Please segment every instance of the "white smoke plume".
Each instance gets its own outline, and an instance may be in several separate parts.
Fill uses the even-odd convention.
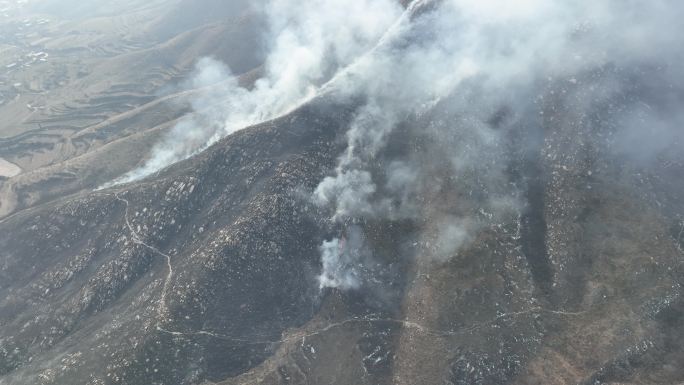
[[[265,37],[269,51],[264,66],[264,76],[249,89],[240,87],[228,68],[213,60],[199,61],[193,85],[204,89],[192,103],[195,114],[182,121],[153,150],[146,164],[118,179],[114,184],[137,180],[196,153],[230,133],[286,113],[320,94],[361,103],[346,133],[346,147],[332,173],[318,184],[311,199],[322,209],[329,210],[331,222],[342,229],[361,220],[432,219],[426,231],[434,258],[445,261],[474,239],[481,223],[518,208],[515,195],[502,177],[509,162],[504,136],[510,127],[540,128],[544,106],[554,97],[573,98],[574,115],[586,118],[594,106],[630,89],[630,81],[606,76],[599,83],[592,81],[591,72],[611,67],[633,71],[653,71],[659,87],[672,89],[666,111],[655,111],[645,105],[610,123],[624,131],[607,141],[615,151],[633,159],[651,158],[683,137],[678,131],[682,118],[671,118],[681,100],[683,47],[680,27],[684,6],[673,0],[638,1],[634,0],[579,1],[547,0],[413,0],[405,9],[395,0],[272,0],[257,4],[270,26]],[[359,288],[364,277],[353,272],[365,263],[358,255],[340,252],[341,238],[321,245],[323,271],[319,280],[321,287]],[[419,148],[405,148],[400,156],[387,154],[388,143],[398,131],[423,139]],[[479,208],[443,203],[445,189],[458,196],[478,196]],[[548,85],[567,84],[552,93]]]
[[[321,253],[322,273],[318,276],[319,288],[322,289],[330,287],[338,288],[342,290],[356,289],[360,288],[363,282],[368,277],[368,267],[370,264],[370,253],[365,241],[362,231],[357,226],[352,226],[348,230],[343,238],[323,242],[320,248]]]
[[[404,216],[418,217],[436,209],[421,199],[445,181],[429,180],[426,167],[432,167],[442,156],[450,161],[448,175],[463,186],[477,185],[487,196],[479,215],[488,218],[516,207],[514,199],[496,195],[497,184],[506,162],[499,131],[490,122],[492,116],[505,105],[507,111],[505,125],[539,125],[539,104],[544,104],[545,84],[562,81],[581,87],[589,98],[585,107],[579,102],[574,108],[589,110],[592,103],[609,98],[622,90],[625,85],[593,84],[586,76],[590,71],[606,67],[635,68],[646,63],[662,63],[661,74],[681,88],[681,71],[676,70],[684,47],[678,28],[684,7],[673,1],[638,2],[634,1],[592,1],[528,0],[512,2],[501,0],[418,0],[413,2],[373,49],[337,74],[327,86],[341,97],[360,96],[366,101],[359,109],[347,133],[347,146],[332,175],[325,178],[313,192],[314,203],[331,211],[331,221],[343,225],[361,219],[393,219]],[[433,135],[437,142],[431,150],[445,151],[443,142],[452,144],[452,155],[435,154],[433,159],[399,167],[395,162],[383,167],[383,153],[392,134],[401,124],[415,125],[416,134]],[[446,212],[438,221],[434,254],[440,261],[449,257],[470,240],[478,227],[473,219]],[[624,139],[616,143],[645,141],[650,149],[663,150],[681,119],[662,121],[651,118],[641,120],[630,119]],[[329,259],[324,252],[323,276],[334,276],[340,270],[339,259]],[[415,123],[440,108],[445,110],[446,121]],[[329,279],[325,286],[344,289],[356,287],[337,283],[345,280]],[[629,144],[620,146],[642,154],[642,150]],[[650,138],[645,133],[660,130],[656,138]],[[401,210],[392,210],[398,200]],[[344,260],[347,265],[363,262]]]
[[[270,47],[264,66],[264,76],[249,89],[240,86],[228,67],[215,60],[206,58],[199,61],[191,81],[191,88],[199,89],[199,95],[190,100],[195,113],[179,122],[152,150],[149,159],[140,167],[127,173],[104,187],[135,181],[145,177],[203,150],[225,136],[245,128],[283,115],[317,95],[320,89],[339,69],[347,66],[372,47],[401,13],[401,7],[392,0],[358,0],[351,2],[340,0],[316,0],[301,2],[286,0],[272,0],[254,5],[268,21],[269,31],[265,35],[266,45]]]
[[[381,297],[391,297],[392,293],[383,293],[384,289],[381,285],[387,281],[387,277],[393,275],[392,268],[381,262],[373,255],[369,242],[363,230],[360,226],[352,224],[348,226],[339,238],[335,238],[330,241],[324,241],[320,247],[322,271],[317,277],[319,289],[334,288],[345,290],[371,289],[377,295]]]
[[[338,238],[330,241],[324,241],[320,248],[321,254],[321,259],[323,270],[322,274],[318,276],[319,285],[321,289],[328,287],[337,287],[343,290],[358,288],[359,284],[358,279],[355,275],[352,267],[348,267],[348,261],[343,261],[344,254],[340,247],[341,242]]]

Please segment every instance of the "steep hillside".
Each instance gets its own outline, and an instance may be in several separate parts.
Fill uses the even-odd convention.
[[[498,1],[422,0],[401,3],[381,0],[312,2],[270,1],[263,14],[232,15],[246,3],[206,1],[198,11],[191,2],[179,1],[147,26],[165,41],[97,61],[89,74],[68,84],[90,96],[65,113],[64,133],[46,125],[2,139],[0,157],[0,384],[176,385],[317,384],[360,385],[684,384],[684,162],[681,106],[684,101],[680,38],[672,33],[684,9],[671,1],[656,4],[525,2],[514,8]],[[108,111],[88,125],[69,129],[77,117],[95,107]],[[113,101],[89,90],[126,81]],[[270,34],[268,52],[247,52],[260,34]],[[184,31],[172,34],[160,20],[176,20]],[[174,67],[173,72],[150,80],[149,70]],[[45,159],[36,160],[36,137],[45,142]],[[183,87],[164,93],[176,79],[186,79]],[[132,105],[113,114],[120,102]],[[99,84],[98,75],[116,82]]]

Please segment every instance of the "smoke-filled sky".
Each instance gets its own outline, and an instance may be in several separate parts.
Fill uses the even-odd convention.
[[[196,153],[230,133],[285,114],[319,95],[360,102],[346,133],[346,146],[335,168],[312,193],[312,201],[330,215],[331,224],[354,234],[323,242],[321,287],[359,288],[363,276],[352,271],[368,253],[355,224],[366,219],[415,219],[429,217],[429,252],[438,262],[454,256],[477,232],[485,219],[522,211],[515,187],[503,184],[501,176],[512,159],[505,137],[513,128],[527,133],[520,146],[528,146],[542,130],[551,103],[565,103],[565,113],[587,126],[611,131],[602,144],[612,155],[638,162],[648,162],[681,140],[682,42],[681,23],[684,5],[672,0],[638,1],[634,0],[578,1],[548,0],[416,0],[404,8],[395,0],[270,0],[253,7],[267,20],[268,30],[263,33],[268,49],[262,78],[251,88],[242,88],[226,66],[210,58],[199,60],[191,86],[207,88],[191,103],[196,113],[180,122],[151,152],[151,157],[143,166],[121,177],[115,183],[137,180]],[[462,194],[481,194],[478,208],[438,207],[427,203],[426,197],[438,198],[446,186]],[[645,90],[649,84],[655,95],[634,96],[595,122],[585,123],[598,106],[611,106],[612,99],[633,91],[636,83]],[[388,145],[397,134],[426,138],[420,150],[389,154]]]

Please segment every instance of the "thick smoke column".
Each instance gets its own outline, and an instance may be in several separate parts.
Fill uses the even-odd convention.
[[[606,148],[624,158],[641,162],[649,161],[681,139],[677,91],[682,89],[682,45],[679,25],[684,7],[673,0],[639,1],[483,0],[414,0],[404,9],[395,0],[314,0],[310,1],[272,0],[257,6],[270,25],[266,38],[270,50],[264,65],[265,76],[248,89],[239,86],[228,68],[208,58],[199,62],[192,86],[202,90],[192,102],[195,113],[179,123],[153,151],[149,160],[140,168],[120,177],[114,184],[137,180],[198,152],[232,132],[287,113],[316,96],[324,94],[357,107],[346,133],[346,146],[333,171],[314,190],[311,200],[330,213],[330,223],[348,233],[350,224],[366,221],[422,220],[429,223],[420,235],[423,254],[439,261],[448,260],[476,236],[480,228],[501,216],[521,213],[514,186],[505,185],[507,168],[511,163],[510,132],[515,129],[531,137],[541,132],[544,110],[556,98],[576,98],[571,108],[574,116],[589,117],[593,107],[629,90],[630,80],[608,75],[611,68],[617,71],[651,72],[657,88],[671,90],[660,111],[634,102],[622,115],[602,124],[616,129],[606,140]],[[341,238],[323,243],[321,287],[359,288],[364,278],[354,272],[369,259],[343,252]],[[397,131],[409,137],[422,137],[420,149],[404,149],[403,156],[390,155],[386,148]],[[479,207],[444,206],[441,191],[454,191],[453,195],[476,196]],[[557,84],[563,84],[561,95],[548,92]],[[591,77],[596,71],[604,74],[600,81]]]
[[[303,2],[287,0],[272,0],[260,5],[253,5],[268,22],[269,30],[264,39],[271,48],[264,65],[265,76],[260,79],[249,89],[240,86],[228,67],[213,59],[203,59],[198,62],[190,87],[199,90],[199,95],[190,100],[194,113],[180,122],[152,149],[150,158],[139,168],[131,171],[104,187],[138,180],[201,151],[222,138],[236,131],[280,116],[299,106],[317,95],[321,86],[342,68],[347,66],[372,47],[400,14],[402,8],[392,0],[359,0],[352,2],[341,0],[318,0]]]
[[[660,66],[660,76],[680,88],[682,75],[677,70],[682,48],[677,26],[684,8],[674,1],[639,2],[633,1],[577,2],[530,0],[511,2],[499,0],[437,0],[433,1],[414,1],[372,50],[336,75],[327,87],[341,96],[365,100],[346,134],[347,146],[331,176],[325,178],[314,191],[313,202],[331,212],[331,221],[341,226],[367,219],[419,218],[430,214],[433,224],[434,240],[431,255],[442,260],[450,257],[472,238],[482,222],[508,212],[519,210],[514,193],[506,195],[499,183],[510,156],[501,144],[509,127],[539,127],[546,86],[563,81],[583,91],[590,99],[574,106],[580,116],[589,114],[591,103],[599,103],[623,91],[626,86],[622,81],[593,83],[588,75],[604,68],[654,69]],[[614,122],[618,129],[612,148],[637,158],[660,151],[669,144],[682,120],[671,118],[676,114],[655,117],[652,111],[641,111],[640,118]],[[439,214],[437,209],[420,198],[439,188],[432,175],[438,162],[451,163],[446,172],[456,185],[484,195],[477,216],[471,212]],[[407,155],[403,163],[390,162],[382,155],[390,138],[401,125],[415,134],[431,137],[434,144],[423,151],[434,156],[416,160]],[[334,264],[323,247],[323,285],[343,289],[354,288],[342,283],[350,272],[345,266],[363,264],[361,260]],[[445,143],[451,143],[451,154],[446,153]]]
[[[347,230],[345,238],[323,242],[320,248],[321,254],[321,260],[323,267],[323,272],[318,278],[320,288],[331,287],[336,287],[343,290],[352,289],[358,289],[361,285],[373,272],[368,268],[372,263],[372,256],[370,250],[366,244],[364,235],[361,229],[356,226],[352,226]]]

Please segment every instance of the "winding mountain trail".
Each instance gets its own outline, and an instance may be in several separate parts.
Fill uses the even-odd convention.
[[[132,225],[129,219],[129,210],[130,202],[124,198],[120,197],[117,192],[113,195],[117,200],[125,204],[125,210],[124,217],[126,225],[131,233],[132,241],[137,244],[145,247],[157,254],[165,258],[167,269],[167,274],[163,284],[161,297],[160,300],[160,305],[157,310],[158,316],[160,317],[159,322],[168,314],[168,307],[166,303],[167,292],[174,273],[173,267],[171,261],[172,257],[153,246],[143,241]]]

